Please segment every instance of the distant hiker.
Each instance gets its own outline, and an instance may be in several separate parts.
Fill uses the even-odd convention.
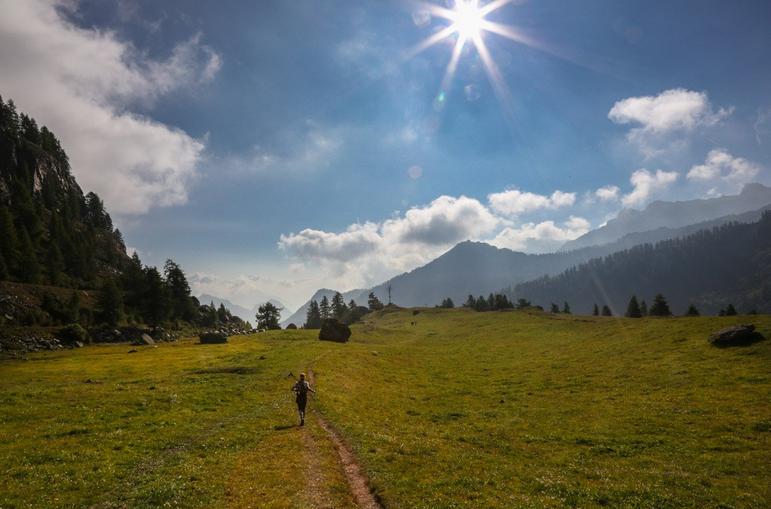
[[[305,409],[307,402],[307,394],[309,391],[315,394],[314,390],[310,388],[309,384],[305,379],[305,374],[301,373],[298,380],[292,388],[292,392],[296,392],[296,401],[298,408],[300,419],[300,426],[304,426]]]

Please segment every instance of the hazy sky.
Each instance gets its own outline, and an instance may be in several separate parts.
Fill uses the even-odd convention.
[[[60,137],[82,188],[99,193],[128,243],[146,264],[162,266],[167,257],[183,265],[196,293],[209,292],[249,307],[264,293],[296,308],[322,286],[342,290],[370,286],[430,261],[462,240],[473,239],[528,252],[550,251],[606,221],[625,206],[641,208],[655,199],[678,200],[737,193],[745,182],[771,183],[771,9],[767,0],[580,1],[532,0],[481,2],[486,11],[479,41],[473,43],[474,25],[463,21],[461,32],[450,30],[453,4],[377,0],[144,1],[0,0],[0,94]]]

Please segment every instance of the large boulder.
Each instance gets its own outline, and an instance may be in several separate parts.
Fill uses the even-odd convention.
[[[740,324],[717,331],[711,334],[708,339],[711,344],[715,346],[724,346],[747,345],[766,339],[763,335],[755,331],[755,326],[751,324]]]
[[[151,336],[147,334],[142,334],[139,340],[139,344],[146,345],[153,345],[156,343],[155,342]]]
[[[296,330],[297,328],[297,326],[293,323],[291,323],[286,326],[287,331],[288,330]]]
[[[217,332],[210,332],[206,333],[199,334],[199,340],[201,344],[218,344],[227,343],[227,337],[225,334]]]
[[[319,340],[339,342],[343,343],[348,341],[351,335],[351,330],[347,325],[334,318],[328,318],[323,323],[319,335]]]

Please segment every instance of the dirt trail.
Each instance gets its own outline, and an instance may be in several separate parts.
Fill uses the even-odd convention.
[[[363,469],[352,450],[343,442],[339,435],[330,424],[317,412],[313,409],[313,415],[317,423],[328,435],[331,441],[337,449],[340,461],[347,479],[350,490],[358,507],[365,509],[382,509],[381,505],[376,499],[371,491],[369,482],[364,474]],[[311,385],[315,385],[315,376],[313,370],[309,368],[308,373],[308,379]]]

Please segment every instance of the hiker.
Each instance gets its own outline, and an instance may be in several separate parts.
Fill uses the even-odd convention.
[[[305,409],[307,402],[307,393],[309,391],[315,394],[314,390],[310,388],[309,384],[305,379],[305,374],[301,373],[298,380],[292,388],[292,392],[296,392],[296,401],[298,408],[300,419],[300,426],[304,426]]]

